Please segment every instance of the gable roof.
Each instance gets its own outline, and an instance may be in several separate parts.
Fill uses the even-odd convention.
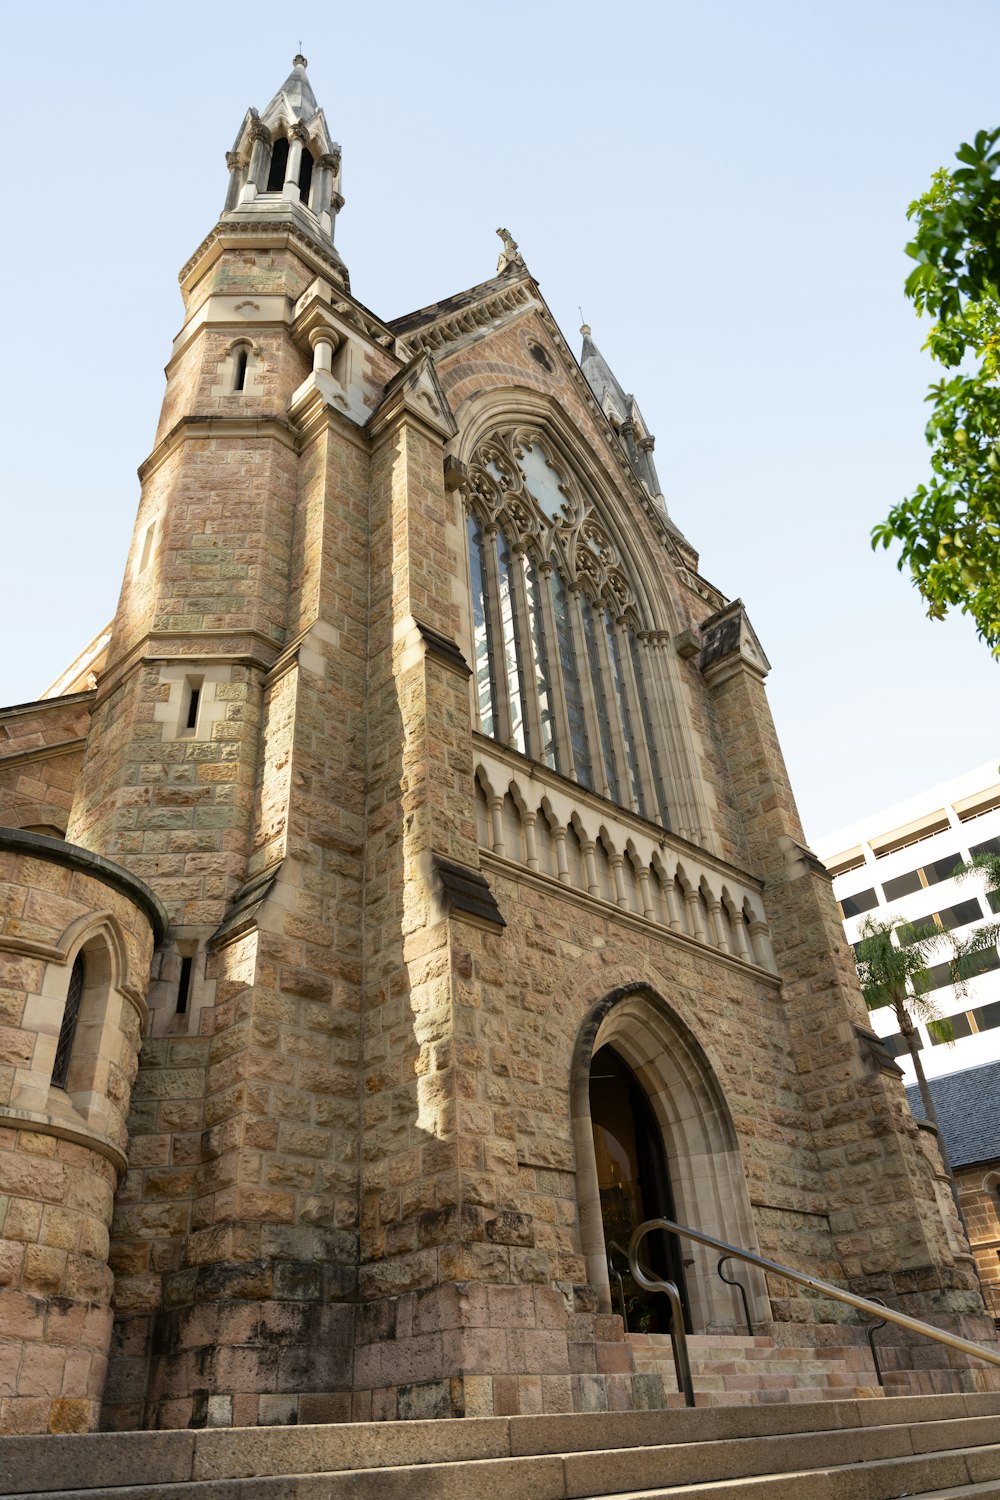
[[[954,1167],[1000,1159],[1000,1062],[993,1062],[927,1081],[948,1152]],[[913,1115],[918,1120],[927,1119],[917,1085],[907,1085],[907,1093]]]

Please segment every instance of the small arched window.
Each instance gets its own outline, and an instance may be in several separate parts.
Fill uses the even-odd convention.
[[[64,1090],[67,1086],[71,1056],[85,983],[85,960],[82,952],[77,955],[72,969],[65,1007],[57,1045],[51,1080],[53,1086]]]
[[[247,345],[240,345],[234,352],[234,364],[233,389],[237,392],[243,391],[245,387],[248,363],[249,351]]]
[[[269,170],[266,187],[266,192],[280,192],[284,185],[289,149],[288,138],[282,137],[274,141],[272,148]]]

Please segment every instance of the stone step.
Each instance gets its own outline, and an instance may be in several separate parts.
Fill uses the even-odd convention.
[[[86,1495],[88,1500],[469,1500],[470,1495],[507,1500],[894,1500],[901,1495],[926,1498],[933,1495],[996,1494],[1000,1474],[1000,1451],[994,1446],[885,1457],[855,1458],[836,1465],[820,1458],[816,1466],[767,1471],[718,1479],[706,1479],[628,1488],[633,1475],[614,1468],[622,1453],[589,1455],[611,1464],[610,1487],[595,1492],[579,1469],[580,1456],[547,1456],[368,1469],[337,1473],[286,1474],[247,1478],[36,1492],[37,1500],[64,1500],[68,1494]],[[630,1450],[631,1469],[644,1450]]]
[[[1000,1478],[1000,1397],[990,1395],[898,1399],[888,1403],[846,1402],[788,1406],[373,1424],[351,1426],[49,1436],[0,1439],[0,1492],[43,1500],[74,1495],[91,1500],[354,1500],[467,1500],[470,1495],[518,1500],[568,1500],[636,1494],[797,1496],[798,1500],[869,1500]],[[788,1479],[805,1474],[799,1491],[787,1490]],[[735,1488],[753,1481],[758,1489]]]

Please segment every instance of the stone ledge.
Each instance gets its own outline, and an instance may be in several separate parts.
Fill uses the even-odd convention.
[[[77,870],[118,891],[139,906],[147,917],[153,930],[154,943],[158,946],[162,943],[168,927],[167,914],[160,900],[147,885],[122,867],[103,857],[79,846],[47,836],[0,826],[0,851],[33,857]]]
[[[446,667],[467,679],[472,676],[472,671],[457,644],[453,639],[427,625],[414,617],[414,623],[425,644],[427,654],[440,662]]]
[[[87,1148],[111,1161],[120,1176],[124,1175],[127,1167],[127,1158],[122,1149],[105,1136],[91,1129],[81,1116],[78,1121],[67,1119],[51,1114],[27,1110],[3,1104],[0,1108],[0,1129],[6,1128],[55,1137]]]
[[[433,860],[435,872],[441,884],[443,900],[449,910],[458,912],[491,927],[502,929],[507,925],[485,876],[481,871],[457,863],[435,854]]]

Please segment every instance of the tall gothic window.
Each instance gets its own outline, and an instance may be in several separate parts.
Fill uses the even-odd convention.
[[[639,618],[624,566],[586,491],[552,456],[543,435],[533,428],[515,428],[494,434],[480,445],[470,466],[468,538],[474,668],[474,694],[481,732],[622,805],[669,826],[662,761],[639,645]]]

